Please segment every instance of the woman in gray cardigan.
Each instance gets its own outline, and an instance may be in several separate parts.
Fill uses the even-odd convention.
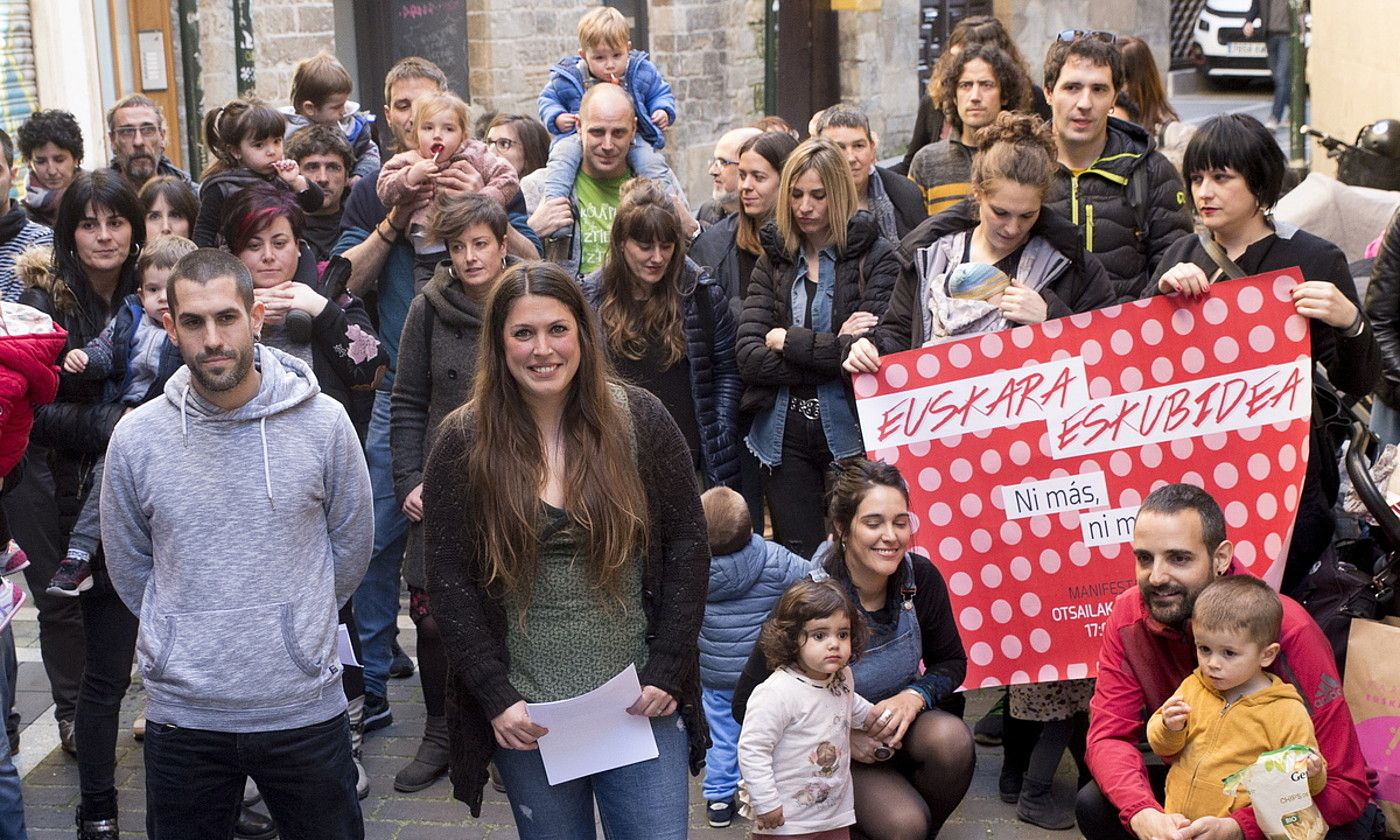
[[[505,266],[517,260],[506,255],[507,214],[498,202],[476,194],[440,198],[428,220],[431,234],[446,245],[451,261],[443,261],[411,305],[402,331],[391,403],[390,438],[395,489],[411,527],[402,571],[410,592],[410,615],[417,628],[419,667],[427,716],[424,737],[413,760],[395,776],[395,790],[410,792],[425,789],[448,770],[448,752],[445,704],[447,663],[437,625],[431,615],[424,581],[422,527],[422,485],[424,465],[442,419],[469,398],[475,373],[476,346],[481,327],[482,308],[489,290]]]

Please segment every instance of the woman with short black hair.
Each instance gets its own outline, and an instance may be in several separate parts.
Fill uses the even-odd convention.
[[[33,220],[51,227],[55,226],[58,207],[64,192],[81,171],[79,167],[84,157],[84,143],[80,127],[72,114],[64,110],[50,109],[34,112],[20,127],[17,133],[17,146],[29,169],[23,205]]]
[[[1165,251],[1147,295],[1178,292],[1192,297],[1207,293],[1212,283],[1233,276],[1253,275],[1298,266],[1305,280],[1291,290],[1295,311],[1315,322],[1310,332],[1312,359],[1322,364],[1332,385],[1356,398],[1371,393],[1381,378],[1381,352],[1363,314],[1345,256],[1336,245],[1274,218],[1271,212],[1281,193],[1286,161],[1272,133],[1250,115],[1225,114],[1204,122],[1187,146],[1183,164],[1189,201],[1207,234],[1182,237]],[[1331,509],[1336,500],[1339,481],[1335,454],[1338,444],[1326,428],[1327,413],[1315,396],[1307,471],[1281,587],[1289,593],[1329,544],[1335,525]]]

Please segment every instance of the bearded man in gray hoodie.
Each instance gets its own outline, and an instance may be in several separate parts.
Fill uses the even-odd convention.
[[[205,248],[180,259],[169,278],[165,328],[187,364],[170,378],[163,395],[125,416],[111,436],[102,491],[102,523],[108,573],[122,600],[141,620],[136,654],[148,697],[145,746],[148,836],[160,840],[229,837],[239,810],[246,775],[255,781],[282,836],[340,840],[363,838],[337,649],[337,609],[351,597],[367,566],[372,548],[372,497],[365,462],[352,424],[339,404],[321,393],[308,364],[255,341],[264,316],[263,304],[254,300],[251,275],[239,259]]]

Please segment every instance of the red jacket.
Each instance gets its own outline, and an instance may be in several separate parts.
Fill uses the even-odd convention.
[[[0,479],[9,473],[24,455],[33,421],[33,405],[53,402],[57,392],[59,372],[53,361],[65,346],[67,334],[59,325],[52,324],[53,332],[9,334],[0,324]],[[19,305],[6,303],[4,307],[15,307]]]
[[[1104,631],[1096,690],[1091,702],[1091,722],[1087,740],[1087,762],[1096,782],[1116,808],[1125,827],[1138,812],[1148,808],[1161,809],[1149,782],[1142,753],[1136,747],[1144,736],[1146,719],[1167,700],[1197,664],[1192,635],[1160,624],[1149,616],[1136,586],[1118,595]],[[1372,797],[1365,764],[1328,641],[1303,606],[1285,596],[1280,652],[1270,670],[1299,691],[1312,719],[1320,751],[1327,763],[1327,784],[1313,800],[1327,823],[1334,826],[1355,821]],[[1230,814],[1242,827],[1246,840],[1264,839],[1250,808]],[[1236,563],[1231,573],[1245,573]]]

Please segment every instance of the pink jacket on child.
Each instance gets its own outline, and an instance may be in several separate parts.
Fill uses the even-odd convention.
[[[504,208],[519,192],[519,179],[512,165],[492,154],[483,142],[468,138],[448,161],[446,168],[473,169],[480,174],[484,184],[480,193],[499,202]],[[393,207],[411,199],[414,189],[406,182],[410,167],[426,158],[416,150],[411,150],[394,156],[381,168],[376,185],[376,192],[386,207]],[[425,207],[414,212],[410,223],[420,225],[426,223],[429,208]]]
[[[31,307],[16,303],[0,302],[0,479],[8,474],[24,455],[33,421],[33,405],[51,403],[56,397],[59,381],[59,370],[54,362],[67,341],[67,333],[47,315]]]

